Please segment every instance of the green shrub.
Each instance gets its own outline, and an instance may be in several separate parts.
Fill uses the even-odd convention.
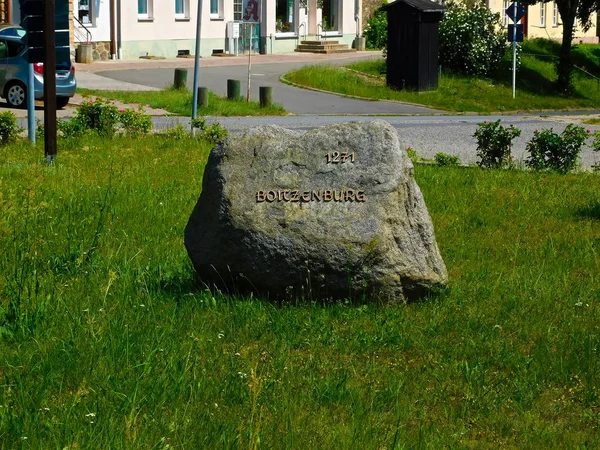
[[[106,99],[97,98],[93,101],[84,102],[77,107],[75,116],[72,120],[78,124],[78,128],[85,130],[89,130],[94,132],[101,136],[108,137],[112,137],[116,132],[119,119],[119,110],[115,105]]]
[[[511,152],[513,139],[521,135],[521,131],[512,125],[504,128],[501,124],[501,119],[494,122],[487,122],[479,123],[474,135],[477,141],[477,155],[480,159],[478,165],[485,168],[500,168],[512,165],[512,154]]]
[[[15,141],[23,130],[24,129],[17,125],[17,118],[14,113],[7,111],[0,114],[0,145],[5,145]]]
[[[414,163],[413,164],[417,163],[419,160],[419,158],[416,152],[413,148],[409,146],[406,150],[410,160]]]
[[[195,136],[201,139],[204,139],[214,144],[224,139],[228,135],[228,131],[221,126],[217,121],[209,126],[207,125],[205,119],[201,117],[191,120],[191,127],[197,129],[201,132]]]
[[[140,136],[148,133],[152,128],[152,119],[145,111],[142,106],[139,106],[138,111],[128,108],[120,110],[118,118],[121,125],[121,129],[126,135],[133,136]]]
[[[567,173],[576,167],[579,154],[582,146],[588,137],[589,130],[586,130],[582,127],[570,123],[560,135],[553,132],[552,128],[540,131],[536,130],[533,137],[527,145],[526,150],[531,156],[525,161],[525,165],[535,170],[543,170],[552,171],[560,173]]]
[[[368,19],[367,26],[364,31],[364,36],[366,40],[366,49],[382,49],[387,47],[387,12],[380,7],[375,12],[373,16]],[[388,3],[383,1],[382,6]]]
[[[505,41],[505,33],[502,29],[500,22],[500,14],[491,12],[482,2],[476,2],[469,6],[459,3],[449,3],[439,30],[439,47],[440,63],[443,68],[459,73],[479,75],[485,75],[498,67],[504,54],[506,46]]]
[[[97,98],[93,101],[84,102],[77,107],[75,115],[70,121],[57,121],[57,129],[62,137],[68,139],[81,137],[88,133],[93,133],[105,137],[112,137],[119,131],[126,135],[135,136],[140,136],[149,132],[152,128],[152,118],[146,113],[141,105],[137,111],[129,108],[119,110],[113,103],[105,99]]]
[[[181,124],[177,124],[175,127],[170,129],[165,132],[166,136],[173,140],[182,140],[188,138],[189,138],[189,133]]]
[[[60,132],[62,137],[67,139],[79,137],[83,135],[88,131],[84,123],[81,121],[73,119],[74,120],[67,121],[61,120],[57,121],[57,131]]]
[[[458,156],[446,154],[447,153],[439,152],[441,153],[437,153],[434,157],[435,162],[440,166],[456,166],[460,165],[460,159]]]

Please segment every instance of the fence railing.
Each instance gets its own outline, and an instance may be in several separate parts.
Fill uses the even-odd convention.
[[[87,43],[91,43],[92,34],[88,28],[76,17],[74,17],[75,21],[80,25],[74,29],[74,35],[75,41],[80,42],[84,41],[83,40],[79,38],[83,33],[82,29],[85,30],[85,42]]]

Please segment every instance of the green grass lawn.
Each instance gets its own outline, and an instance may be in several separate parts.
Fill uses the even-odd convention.
[[[191,268],[183,244],[183,229],[199,194],[209,147],[192,139],[176,141],[159,135],[133,140],[121,138],[106,142],[92,138],[59,146],[58,163],[51,167],[42,163],[43,150],[26,144],[3,147],[0,163],[0,449],[153,449],[276,448],[321,449],[443,448],[538,449],[595,448],[600,447],[600,178],[592,174],[559,175],[417,165],[416,175],[434,223],[439,247],[449,270],[450,286],[440,296],[405,306],[301,303],[277,306],[265,301],[193,290]]]
[[[193,100],[192,92],[185,90],[168,89],[157,91],[106,91],[82,89],[77,91],[85,96],[90,95],[103,97],[128,103],[140,104],[154,108],[163,109],[174,115],[183,116],[191,116]],[[261,108],[259,102],[253,101],[249,103],[243,98],[237,100],[229,100],[225,97],[218,96],[209,90],[208,108],[198,108],[198,115],[223,116],[250,116],[273,115],[286,115],[287,113],[280,104],[274,104],[268,108]]]
[[[385,87],[385,75],[380,75],[387,70],[385,60],[363,61],[355,63],[345,68],[330,66],[309,66],[291,72],[285,75],[285,80],[300,85],[348,95],[379,100],[393,100],[415,103],[446,111],[490,113],[494,112],[548,110],[568,110],[590,108],[596,108],[600,102],[600,90],[597,80],[575,73],[575,93],[571,96],[557,95],[553,84],[557,79],[553,59],[523,55],[521,59],[522,63],[517,75],[516,98],[512,99],[512,65],[507,56],[503,62],[501,69],[488,78],[469,77],[443,72],[439,78],[438,90],[425,92],[397,91]],[[578,46],[576,61],[590,69],[600,73],[600,68],[596,67],[596,53],[584,46]],[[523,50],[532,53],[551,54],[552,49],[541,48],[537,40]],[[362,72],[370,75],[366,77],[356,72]]]

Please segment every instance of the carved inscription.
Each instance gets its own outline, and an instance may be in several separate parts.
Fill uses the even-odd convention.
[[[322,189],[318,190],[280,190],[258,191],[256,194],[256,203],[291,202],[305,203],[312,202],[357,202],[361,203],[366,201],[366,195],[364,190],[340,189]],[[334,151],[327,153],[327,164],[333,164],[354,163],[356,158],[354,153]]]
[[[363,190],[341,189],[326,189],[324,190],[281,190],[259,191],[255,194],[257,203],[268,202],[268,203],[277,202],[300,202],[304,203],[313,202],[366,202],[366,195]]]
[[[327,164],[338,164],[343,163],[350,162],[354,163],[355,159],[355,154],[353,151],[352,153],[335,151],[333,152],[327,152]]]

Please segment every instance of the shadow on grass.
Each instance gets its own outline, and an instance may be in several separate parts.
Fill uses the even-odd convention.
[[[521,91],[525,91],[533,95],[538,95],[561,96],[556,87],[555,81],[541,74],[539,70],[535,70],[522,64],[517,73],[517,89]],[[512,86],[512,62],[507,61],[503,61],[500,68],[490,76],[495,82],[500,83],[508,87]],[[565,96],[565,98],[586,98],[578,93],[574,93],[569,96]]]
[[[596,200],[588,205],[580,207],[576,212],[577,216],[585,219],[596,220],[600,220],[600,200]]]

